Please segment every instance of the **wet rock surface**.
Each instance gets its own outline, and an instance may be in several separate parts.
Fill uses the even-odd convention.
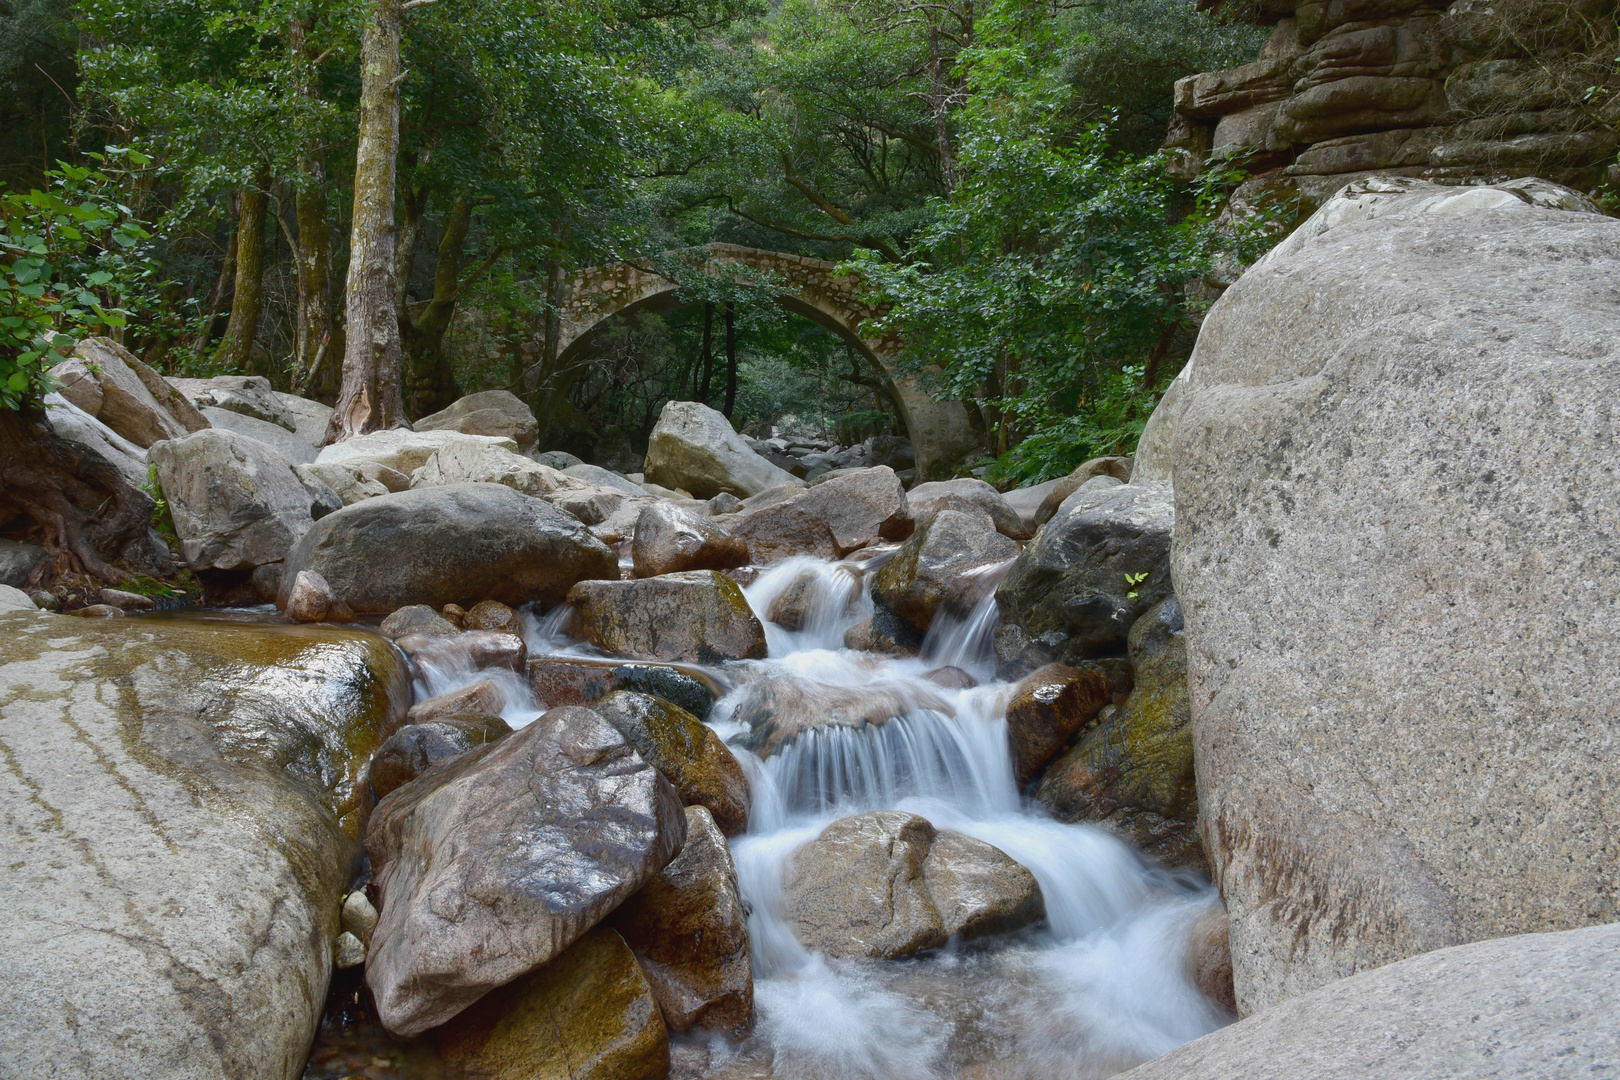
[[[638,957],[670,1032],[712,1029],[737,1038],[747,1033],[753,1021],[753,976],[746,910],[725,836],[705,808],[687,806],[687,841],[680,855],[611,915],[611,923]]]
[[[372,756],[368,775],[373,792],[379,800],[436,765],[511,733],[511,728],[497,716],[451,715],[410,723],[394,732]]]
[[[971,609],[981,590],[976,572],[1013,558],[1019,553],[1018,544],[997,532],[988,514],[945,508],[923,523],[879,571],[872,586],[872,595],[917,630],[925,633],[942,607],[949,607],[963,613]]]
[[[1016,929],[1040,918],[1045,911],[1038,886],[1030,872],[992,846],[954,832],[936,830],[926,819],[899,811],[877,811],[838,820],[793,855],[784,885],[789,923],[804,947],[835,957],[898,958],[943,945],[954,933],[970,937]],[[937,863],[932,852],[939,845]]]
[[[568,603],[575,606],[574,631],[605,651],[639,659],[712,663],[730,659],[762,658],[766,651],[764,631],[736,583],[719,572],[706,570],[685,572],[632,581],[584,581],[568,594]]]
[[[582,708],[554,708],[511,736],[445,763],[421,781],[398,789],[374,810],[365,843],[384,902],[366,971],[383,1025],[399,1036],[412,1037],[447,1021],[486,993],[546,964],[666,865],[685,843],[685,817],[675,788],[598,715]]]
[[[1169,865],[1205,868],[1206,862],[1197,831],[1198,796],[1194,765],[1192,722],[1187,687],[1186,637],[1178,601],[1172,596],[1144,615],[1130,631],[1130,654],[1136,683],[1124,706],[1108,705],[1076,745],[1052,762],[1036,788],[1036,796],[1060,821],[1105,821],[1138,847]]]
[[[696,716],[661,698],[629,691],[617,691],[594,703],[593,710],[622,734],[647,762],[669,779],[685,804],[705,806],[725,836],[736,836],[746,831],[750,798],[748,782],[737,759],[712,730],[701,723]]]
[[[634,954],[616,932],[603,926],[587,932],[546,966],[486,995],[439,1030],[437,1043],[450,1075],[462,1080],[515,1080],[538,1077],[572,1080],[661,1080],[670,1069],[667,1032],[652,990]]]
[[[607,661],[590,661],[548,656],[529,662],[528,671],[529,682],[536,699],[551,705],[588,705],[613,692],[623,690],[653,695],[677,705],[701,720],[707,719],[716,697],[715,691],[701,679],[671,667],[624,664]]]
[[[1110,700],[1109,679],[1099,671],[1078,669],[1062,664],[1050,664],[1034,672],[1019,683],[1007,710],[1008,731],[1012,746],[1015,777],[1020,787],[1028,783],[1074,735],[1091,723]]]
[[[545,503],[496,484],[469,484],[409,491],[365,500],[319,520],[287,557],[285,579],[305,568],[321,573],[339,597],[357,611],[391,611],[409,604],[445,605],[492,598],[516,607],[531,600],[559,602],[582,577],[618,577],[616,557],[578,522]]]
[[[7,1074],[72,1078],[132,1077],[168,1080],[299,1077],[322,1007],[338,927],[337,902],[351,869],[363,807],[357,790],[366,758],[389,716],[409,703],[409,683],[392,653],[376,635],[327,627],[273,627],[143,618],[97,621],[21,612],[0,617],[0,726],[8,767],[0,776],[0,805],[13,838],[0,888],[7,914],[0,936],[0,1040]],[[228,866],[229,888],[199,888],[199,882],[217,881]]]

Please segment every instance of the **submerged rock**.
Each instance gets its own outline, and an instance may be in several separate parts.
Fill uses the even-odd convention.
[[[545,965],[666,865],[685,843],[685,818],[677,791],[610,725],[589,709],[554,708],[512,735],[441,765],[428,779],[399,788],[375,809],[365,840],[384,903],[366,971],[380,1019],[390,1032],[407,1039],[445,1022],[491,990]]]
[[[568,594],[568,603],[575,606],[574,633],[606,651],[639,659],[715,663],[725,660],[764,658],[766,651],[764,631],[736,583],[719,572],[704,569],[630,581],[594,580],[581,582]]]
[[[749,549],[747,543],[712,521],[660,500],[642,508],[636,521],[631,551],[633,564],[638,578],[690,570],[721,570],[749,563]]]
[[[927,631],[942,606],[967,613],[983,588],[979,576],[987,568],[1016,557],[1019,545],[996,531],[988,515],[945,508],[919,526],[914,534],[879,570],[872,585],[872,595],[921,633]]]
[[[753,985],[747,915],[725,837],[704,806],[687,806],[687,841],[680,855],[611,915],[611,923],[638,957],[669,1030],[677,1032],[708,1028],[738,1039],[749,1031],[753,1017]]]
[[[722,414],[698,402],[669,401],[649,437],[644,473],[647,480],[667,488],[686,490],[699,499],[707,499],[725,491],[743,499],[782,483],[795,482],[791,474],[771,464],[750,448]]]
[[[7,873],[0,875],[0,969],[0,1072],[20,1077],[134,1077],[173,1080],[299,1076],[325,1002],[340,898],[358,853],[354,838],[370,800],[360,788],[365,760],[386,722],[409,702],[409,678],[387,644],[374,634],[333,628],[138,619],[97,622],[21,613],[0,616],[0,719],[8,768],[0,773],[0,809],[8,829]]]
[[[865,813],[833,822],[813,841],[793,852],[783,885],[789,922],[802,945],[832,957],[899,958],[940,946],[955,934],[971,937],[1017,929],[1044,917],[1044,903],[1032,874],[993,846],[950,831],[938,831],[922,817],[893,810]]]
[[[1129,647],[1136,683],[1123,707],[1108,705],[1078,744],[1051,763],[1036,790],[1036,797],[1061,821],[1105,821],[1134,844],[1168,865],[1204,868],[1205,859],[1198,834],[1198,795],[1194,768],[1193,735],[1187,683],[1186,643],[1180,606],[1172,596],[1155,607],[1132,628]]]
[[[438,1048],[452,1075],[461,1080],[519,1080],[524,1077],[566,1080],[663,1080],[670,1065],[667,1031],[647,978],[629,947],[612,929],[597,926],[546,966],[490,993],[449,1022],[438,1034]]]
[[[725,836],[736,836],[746,831],[750,797],[748,782],[740,764],[714,731],[701,723],[693,714],[656,696],[619,690],[597,701],[592,709],[615,728],[632,744],[646,761],[669,778],[685,804],[705,806]]]
[[[337,595],[357,611],[391,611],[411,604],[442,605],[492,598],[515,607],[532,600],[556,603],[582,578],[618,576],[616,556],[577,521],[541,501],[496,484],[467,484],[415,490],[368,499],[320,519],[287,557],[284,581],[304,568],[322,573]]]

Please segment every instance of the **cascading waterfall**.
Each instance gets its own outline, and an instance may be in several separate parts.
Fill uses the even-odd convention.
[[[791,1080],[946,1077],[969,1071],[980,1077],[1105,1077],[1216,1028],[1228,1020],[1196,990],[1186,971],[1189,925],[1215,901],[1209,885],[1153,866],[1102,828],[1059,823],[1019,796],[1004,718],[1013,687],[994,680],[995,589],[1010,563],[980,570],[967,612],[941,611],[915,659],[895,659],[843,649],[845,631],[872,614],[871,577],[891,551],[881,549],[844,562],[791,558],[762,572],[744,594],[766,629],[768,657],[707,672],[726,691],[708,721],[736,752],[753,788],[749,831],[731,842],[741,892],[749,905],[757,1013],[755,1034],[742,1044],[692,1036],[673,1041],[675,1076],[767,1076]],[[1048,917],[1043,925],[902,961],[828,960],[797,942],[786,918],[783,874],[794,851],[840,817],[876,809],[899,809],[992,844],[1032,871],[1042,889]],[[509,697],[504,717],[516,728],[539,714],[525,680],[505,669],[481,669],[430,650],[415,657],[419,698],[493,677]],[[569,608],[522,612],[529,656],[603,657],[568,634]],[[819,719],[755,754],[746,747],[757,737],[748,719],[762,702]],[[768,618],[784,598],[795,604],[797,629],[785,629]],[[945,666],[960,670],[948,678],[927,676]]]

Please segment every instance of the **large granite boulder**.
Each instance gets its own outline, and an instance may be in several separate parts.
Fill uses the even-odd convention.
[[[672,860],[684,844],[686,819],[677,793],[612,726],[590,710],[566,707],[549,711],[509,737],[454,758],[394,792],[375,809],[365,838],[383,903],[366,970],[381,1022],[395,1035],[411,1038],[448,1020],[488,992],[548,963]]]
[[[437,1046],[450,1075],[460,1080],[519,1080],[524,1077],[566,1080],[662,1080],[669,1072],[670,1058],[667,1032],[654,991],[635,954],[612,928],[596,927],[536,972],[492,991],[446,1024],[438,1033]]]
[[[543,502],[499,484],[462,484],[420,489],[374,497],[321,518],[287,556],[282,581],[286,590],[300,570],[315,570],[329,582],[336,596],[357,611],[389,611],[412,604],[468,606],[481,599],[495,599],[514,607],[535,600],[557,603],[579,579],[618,576],[616,556],[577,521]],[[285,590],[277,604],[285,606]]]
[[[410,677],[384,641],[372,634],[344,629],[126,619],[99,621],[20,612],[0,617],[0,717],[7,767],[0,775],[0,812],[7,824],[7,872],[0,876],[0,969],[0,1075],[88,1080],[117,1076],[154,1080],[298,1080],[324,1005],[342,894],[356,869],[359,833],[369,801],[363,782],[366,758],[383,726],[410,702]]]
[[[1455,1078],[1523,1078],[1527,1080],[1578,1080],[1610,1073],[1620,1055],[1620,924],[1560,932],[1514,936],[1447,948],[1356,974],[1301,995],[1185,1045],[1119,1076],[1121,1080],[1291,1080],[1305,1075],[1317,1080],[1451,1080]]]
[[[911,535],[914,524],[906,492],[891,468],[883,466],[849,471],[806,490],[787,484],[775,493],[761,493],[743,505],[745,512],[727,519],[733,531],[746,542],[753,562],[762,565],[800,554],[832,559],[883,540],[901,540]]]
[[[744,659],[763,659],[766,654],[765,632],[736,582],[716,570],[690,571],[637,580],[583,580],[568,593],[567,602],[575,607],[572,631],[605,651],[637,659],[707,663]]]
[[[193,569],[243,570],[282,560],[313,525],[310,493],[286,460],[262,442],[224,429],[212,429],[157,443],[148,451],[181,541],[181,554]]]
[[[649,438],[644,471],[647,480],[663,487],[688,491],[696,498],[707,499],[724,491],[743,499],[774,486],[797,481],[790,474],[768,462],[747,445],[724,415],[698,402],[670,401],[665,405]]]
[[[841,554],[837,539],[828,521],[795,497],[769,504],[747,513],[729,516],[725,519],[728,526],[745,545],[751,562],[763,566],[797,556],[807,556],[827,560],[835,559]]]
[[[794,852],[785,875],[784,893],[790,927],[804,946],[832,957],[898,958],[941,945],[954,936],[971,937],[1017,929],[1044,917],[1044,903],[1034,875],[993,846],[954,832],[936,830],[925,818],[893,810],[864,813],[832,823],[814,840]]]
[[[311,464],[317,459],[318,452],[315,446],[305,441],[283,426],[245,414],[210,406],[201,410],[213,429],[231,431],[257,440],[271,447],[290,464]]]
[[[1613,852],[1620,848],[1620,804],[1610,797],[1620,765],[1612,718],[1620,711],[1620,583],[1610,526],[1620,513],[1620,419],[1608,405],[1620,391],[1620,316],[1611,285],[1620,271],[1620,222],[1596,214],[1539,208],[1514,185],[1463,189],[1383,181],[1350,187],[1241,278],[1212,309],[1200,335],[1174,444],[1176,592],[1184,606],[1199,790],[1207,845],[1230,914],[1238,1004],[1251,1012],[1350,973],[1468,940],[1620,920]]]
[[[726,839],[705,807],[687,806],[687,839],[680,855],[611,915],[611,923],[638,957],[669,1029],[677,1033],[702,1028],[741,1038],[753,1024],[753,986],[747,913]]]
[[[292,432],[300,439],[313,446],[319,447],[324,443],[333,409],[319,402],[283,392],[273,391],[272,395],[282,410],[281,424],[285,426],[290,423]]]
[[[704,806],[727,837],[746,832],[750,797],[748,781],[739,762],[711,728],[704,725],[695,715],[662,698],[631,691],[616,691],[595,702],[591,709],[616,728],[647,762],[660,771],[674,786],[685,804]]]
[[[47,419],[56,434],[85,446],[113,465],[131,486],[139,487],[147,482],[149,469],[146,449],[121,436],[93,415],[66,399],[60,392],[45,394],[42,400]]]
[[[983,512],[991,518],[998,532],[1017,540],[1027,540],[1033,530],[1026,529],[1022,518],[998,491],[982,479],[964,477],[951,480],[917,484],[908,494],[909,507],[918,521],[926,521],[945,509]]]
[[[916,629],[925,633],[942,607],[964,614],[989,590],[981,575],[989,568],[1012,559],[1020,553],[1017,543],[996,531],[991,518],[980,510],[943,509],[922,523],[916,531],[880,569],[872,585],[872,595]]]
[[[453,431],[466,434],[512,439],[518,453],[531,454],[537,445],[539,425],[532,411],[515,395],[505,390],[492,390],[473,394],[459,399],[443,410],[421,418],[412,425],[416,431]]]
[[[454,446],[493,446],[515,451],[518,445],[512,439],[504,437],[471,435],[449,430],[414,431],[403,427],[369,433],[325,446],[320,451],[317,462],[322,465],[346,465],[357,468],[368,463],[388,468],[408,477],[438,451]]]
[[[749,560],[748,545],[714,522],[661,500],[642,507],[636,520],[631,548],[632,561],[637,577],[648,577],[689,570],[726,569],[747,564]]]
[[[296,432],[296,422],[272,387],[268,378],[261,376],[224,375],[210,378],[168,377],[165,382],[199,410],[213,408],[274,424],[289,432]]]
[[[1169,549],[1175,518],[1174,491],[1166,484],[1123,484],[1100,489],[1076,490],[1041,529],[998,585],[995,597],[1001,614],[994,645],[1003,674],[1013,677],[1054,661],[1075,664],[1082,659],[1121,652],[1130,628],[1145,611],[1171,593]]]
[[[1089,460],[1078,466],[1067,475],[1053,482],[1035,512],[1034,524],[1039,527],[1052,518],[1060,506],[1076,491],[1089,485],[1092,490],[1112,486],[1114,481],[1123,483],[1136,479],[1146,479],[1139,471],[1133,457],[1109,456]]]
[[[1177,600],[1172,596],[1154,607],[1132,627],[1128,644],[1135,685],[1122,706],[1106,704],[1077,744],[1053,761],[1036,787],[1036,797],[1061,821],[1103,821],[1139,848],[1170,866],[1206,867],[1198,832],[1198,796],[1194,772],[1193,736],[1187,688],[1187,652],[1182,614]]]
[[[443,486],[460,483],[495,483],[510,487],[524,494],[539,497],[547,496],[568,484],[563,475],[499,444],[459,441],[441,448],[430,455],[426,462],[410,474],[410,488]]]
[[[78,343],[71,358],[52,367],[49,373],[60,381],[57,393],[137,446],[147,449],[160,440],[179,438],[210,427],[208,420],[158,373],[110,338],[90,337]]]
[[[389,489],[378,481],[364,478],[357,467],[318,463],[294,465],[294,470],[308,487],[321,486],[333,492],[344,506],[389,493]]]

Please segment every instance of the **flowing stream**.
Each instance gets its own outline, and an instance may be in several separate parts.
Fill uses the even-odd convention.
[[[986,570],[972,614],[937,618],[918,659],[894,659],[842,648],[845,630],[871,615],[870,580],[886,551],[844,563],[795,558],[765,570],[744,592],[766,629],[769,657],[702,672],[724,691],[708,722],[732,746],[750,776],[753,797],[749,831],[731,842],[752,938],[757,1014],[755,1034],[740,1046],[720,1038],[678,1037],[672,1046],[675,1076],[796,1080],[954,1077],[1086,1078],[1108,1076],[1215,1029],[1230,1020],[1196,990],[1187,973],[1188,928],[1216,899],[1208,883],[1154,866],[1102,828],[1056,822],[1016,790],[1004,716],[1013,685],[995,681],[990,641],[997,617],[992,592],[1006,565]],[[829,960],[800,946],[786,922],[782,892],[783,870],[792,852],[839,817],[892,807],[997,846],[1032,872],[1041,886],[1048,914],[1045,924],[900,961]],[[743,746],[751,728],[735,717],[767,685],[776,693],[871,721],[811,727],[762,760]],[[538,715],[524,680],[513,673],[418,657],[418,697],[441,693],[486,677],[498,679],[509,697],[504,719],[518,728]],[[529,657],[601,655],[565,635],[568,610],[524,614]],[[785,630],[767,619],[776,603],[797,584],[800,629]]]

